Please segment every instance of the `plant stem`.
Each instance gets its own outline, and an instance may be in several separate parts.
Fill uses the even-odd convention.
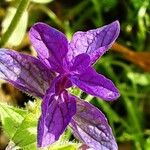
[[[8,28],[4,34],[3,35],[0,42],[0,47],[5,46],[5,45],[8,41],[10,36],[11,36],[19,22],[22,16],[28,5],[30,0],[21,0],[21,1],[13,18]]]

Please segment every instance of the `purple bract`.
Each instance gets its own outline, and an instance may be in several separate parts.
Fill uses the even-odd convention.
[[[119,98],[119,93],[117,89],[111,81],[102,75],[98,74],[92,66],[111,46],[119,35],[120,28],[118,20],[112,23],[103,27],[85,32],[76,32],[69,43],[64,34],[53,28],[43,23],[38,23],[33,26],[30,31],[30,39],[34,48],[37,52],[38,56],[37,58],[6,49],[0,49],[0,78],[6,80],[18,88],[35,96],[43,98],[42,105],[42,112],[38,124],[38,147],[44,147],[55,142],[65,130],[69,123],[73,131],[75,136],[89,147],[96,150],[117,150],[117,145],[111,129],[104,114],[98,109],[89,103],[80,99],[73,95],[68,93],[67,89],[75,85],[85,92],[94,96],[99,97],[107,101],[113,100]]]

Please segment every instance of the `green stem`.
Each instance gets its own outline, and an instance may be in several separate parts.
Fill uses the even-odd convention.
[[[4,34],[3,35],[0,42],[0,47],[5,46],[5,45],[8,41],[10,36],[11,36],[19,22],[22,16],[28,5],[30,0],[21,0],[21,1],[13,18],[8,28]]]

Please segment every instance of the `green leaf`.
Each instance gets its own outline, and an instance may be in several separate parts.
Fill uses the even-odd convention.
[[[77,150],[77,147],[74,145],[67,145],[63,146],[55,146],[57,147],[50,149],[53,150]]]
[[[40,3],[49,3],[53,1],[54,0],[32,0],[33,2]]]
[[[5,132],[8,136],[10,138],[12,138],[20,125],[24,119],[24,117],[26,114],[28,112],[22,109],[16,108],[12,106],[10,106],[4,103],[0,103],[0,116],[3,127]]]
[[[37,135],[37,123],[39,118],[40,112],[41,101],[39,100],[34,101],[36,102],[31,102],[29,101],[26,105],[26,109],[28,109],[29,110],[28,115],[27,113],[24,119],[20,125],[13,138],[14,139],[12,139],[15,144],[20,147],[24,150],[34,150],[38,149],[36,147],[37,143],[36,145]]]
[[[37,123],[38,117],[37,119],[36,114],[30,113],[28,114],[27,114],[25,118],[22,122],[15,134],[13,138],[12,139],[15,144],[20,147],[24,149],[32,149],[32,150],[36,149],[36,145],[37,129]]]
[[[28,150],[33,149],[31,150],[36,150],[36,146],[37,128],[37,123],[39,116],[39,106],[40,102],[38,101],[32,104],[34,104],[34,111],[28,111],[10,106],[6,104],[2,103],[0,103],[0,115],[2,122],[2,123],[4,130],[8,135],[8,136],[14,144],[15,146],[19,147],[24,150]]]
[[[79,143],[66,142],[64,141],[64,142],[62,141],[57,142],[57,144],[55,144],[53,146],[50,146],[49,150],[77,150],[78,148],[81,144]],[[60,143],[62,144],[60,145]],[[62,142],[62,143],[61,142]]]
[[[22,16],[16,28],[13,33],[9,39],[7,43],[7,45],[16,46],[20,44],[26,32],[28,19],[28,13],[29,12],[25,11]],[[2,23],[2,32],[4,33],[6,31],[10,24],[16,12],[16,8],[12,7],[11,6],[8,10],[8,11],[5,18]]]

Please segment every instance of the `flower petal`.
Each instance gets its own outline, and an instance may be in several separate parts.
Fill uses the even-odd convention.
[[[30,34],[29,32],[31,42],[32,42],[33,47],[34,47],[38,54],[38,57],[45,61],[45,63],[51,67],[54,71],[61,72],[63,71],[63,61],[68,51],[68,42],[64,34],[55,29],[51,27],[46,24],[42,23],[36,23],[30,30]]]
[[[78,100],[77,103],[77,110],[76,114],[72,119],[71,123],[71,127],[73,130],[76,137],[83,142],[88,146],[96,150],[117,150],[118,148],[114,137],[112,133],[112,131],[110,127],[104,114],[98,109],[89,103],[85,101],[81,100]]]
[[[43,96],[50,85],[51,81],[52,80],[54,75],[50,70],[51,69],[47,69],[47,66],[46,66],[39,60],[38,59],[28,55],[23,54],[10,50],[4,49],[0,49],[0,78],[6,80],[12,84],[16,87],[23,91],[27,92],[35,96],[43,97]]]
[[[44,147],[53,143],[58,140],[60,136],[64,131],[69,123],[76,112],[76,104],[75,97],[68,94],[68,92],[64,90],[60,95],[56,95],[50,90],[48,90],[47,93],[44,98],[42,106],[42,112],[41,116],[39,120],[38,127],[38,147]]]
[[[81,72],[82,72],[89,66],[90,62],[90,58],[88,54],[84,53],[82,54],[80,54],[77,56],[72,60],[72,64],[73,64],[70,69],[72,71],[76,71],[80,73]]]
[[[73,37],[69,45],[68,58],[70,61],[76,56],[82,53],[86,53],[90,55],[91,60],[91,64],[94,64],[99,58],[100,57],[109,49],[114,42],[118,36],[120,31],[120,26],[118,21],[114,21],[116,22],[112,22],[112,23],[97,29],[86,31],[88,32],[76,32]]]
[[[94,96],[99,97],[103,99],[108,101],[112,100],[117,99],[120,95],[117,89],[112,82],[112,81],[106,78],[102,75],[97,73],[92,67],[88,67],[85,71],[80,74],[75,74],[71,76],[70,75],[70,80],[76,85],[84,91]]]

